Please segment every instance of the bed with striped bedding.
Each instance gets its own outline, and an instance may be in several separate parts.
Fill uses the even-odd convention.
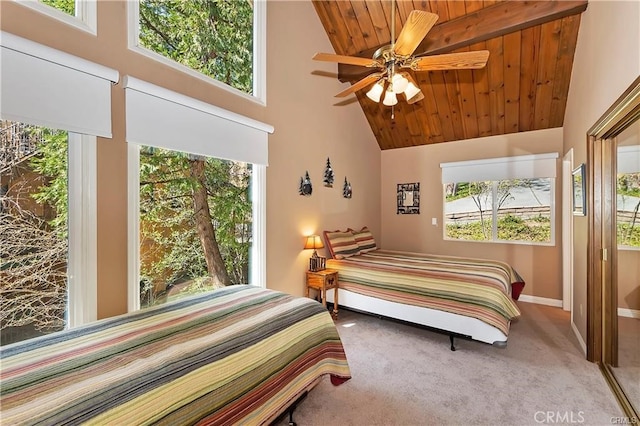
[[[374,299],[390,302],[399,306],[401,317],[408,306],[449,313],[453,321],[446,318],[433,325],[427,317],[418,319],[421,324],[477,338],[471,332],[466,333],[463,327],[451,331],[447,324],[456,322],[454,316],[472,318],[498,331],[485,338],[481,337],[477,339],[489,343],[506,343],[511,321],[520,316],[520,312],[514,301],[519,295],[525,283],[512,267],[503,262],[490,260],[434,255],[377,249],[369,252],[342,258],[327,260],[327,267],[339,271],[340,304],[350,301],[349,293],[369,298],[363,305],[366,311]],[[479,337],[484,332],[478,332]]]
[[[337,385],[349,379],[350,373],[342,343],[329,313],[315,301],[253,286],[237,285],[97,322],[78,328],[55,333],[0,348],[0,403],[2,424],[171,424],[267,424],[279,416],[301,395],[325,376],[330,376],[333,384]]]

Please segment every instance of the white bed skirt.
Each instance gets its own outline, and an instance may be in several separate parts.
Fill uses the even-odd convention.
[[[507,344],[507,336],[496,328],[475,318],[424,307],[403,304],[376,298],[356,293],[339,288],[339,306],[350,308],[422,325],[470,337],[474,340],[503,347]],[[327,296],[327,301],[333,303],[334,299],[333,291],[328,291]]]

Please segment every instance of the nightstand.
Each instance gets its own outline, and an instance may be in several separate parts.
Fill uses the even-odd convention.
[[[326,269],[319,271],[306,271],[306,297],[309,297],[309,289],[312,288],[317,290],[320,292],[323,306],[327,308],[326,299],[326,290],[334,288],[334,304],[332,314],[333,318],[336,319],[338,314],[338,271],[331,269]]]

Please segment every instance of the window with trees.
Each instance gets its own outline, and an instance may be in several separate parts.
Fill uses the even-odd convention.
[[[558,154],[526,156],[440,164],[443,170],[444,206],[444,239],[455,240],[498,242],[514,242],[530,244],[554,244],[555,160]]]
[[[185,294],[231,284],[265,285],[265,215],[266,166],[268,162],[268,133],[273,132],[273,127],[257,121],[126,75],[124,81],[127,114],[126,131],[129,148],[129,309],[134,310],[149,304],[162,302],[166,297],[181,292]]]
[[[137,20],[131,23],[131,44],[155,53],[171,61],[247,94],[262,98],[264,89],[255,83],[261,80],[257,73],[264,74],[262,67],[264,51],[264,37],[264,1],[243,0],[231,1],[205,0],[188,1],[170,0],[141,0],[137,2],[131,2],[133,9],[129,15],[137,16]]]
[[[68,132],[38,127],[18,122],[2,120],[0,126],[0,311],[1,318],[0,335],[2,345],[23,340],[65,328],[67,314],[68,216]]]
[[[141,147],[139,152],[140,164],[140,216],[140,307],[162,303],[176,298],[233,284],[249,283],[249,260],[252,238],[252,204],[250,193],[252,170],[251,164],[195,155],[151,147]]]

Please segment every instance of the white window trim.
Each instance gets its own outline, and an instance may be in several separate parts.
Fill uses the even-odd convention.
[[[97,0],[76,0],[75,5],[76,11],[76,16],[72,16],[58,9],[35,0],[15,0],[18,4],[32,9],[71,26],[97,36]]]
[[[267,0],[254,0],[253,65],[253,95],[246,93],[227,84],[192,69],[139,45],[139,0],[127,1],[128,49],[196,78],[236,95],[266,107],[266,44]]]
[[[140,172],[139,166],[140,150],[139,144],[128,143],[128,260],[128,312],[140,310],[140,254],[139,250],[140,244],[139,238],[140,220],[139,178]],[[253,222],[252,227],[252,246],[250,254],[250,269],[249,284],[266,288],[266,166],[253,164],[251,188]]]
[[[95,321],[97,317],[97,208],[96,189],[97,185],[96,170],[96,137],[69,132],[68,137],[68,215],[69,231],[68,268],[68,301],[67,328],[72,328]]]

